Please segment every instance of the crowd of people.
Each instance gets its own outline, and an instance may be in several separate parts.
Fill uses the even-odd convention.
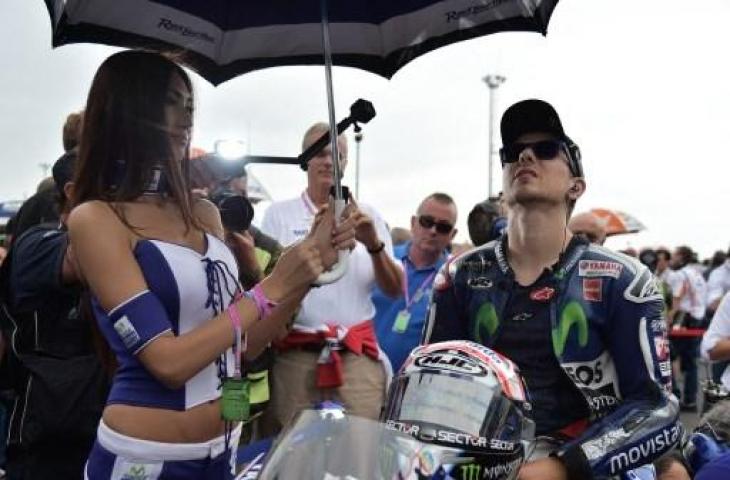
[[[730,389],[730,369],[720,362],[730,359],[730,259],[720,254],[704,267],[687,246],[614,252],[602,246],[607,233],[592,214],[572,214],[587,186],[579,146],[567,135],[556,110],[543,100],[525,100],[510,107],[501,119],[503,194],[473,206],[467,216],[470,244],[454,244],[459,207],[448,193],[436,192],[414,202],[409,228],[391,228],[375,209],[350,196],[343,213],[337,212],[331,197],[333,162],[344,172],[348,157],[347,138],[337,137],[337,159],[328,145],[308,162],[301,195],[271,204],[258,229],[250,224],[253,211],[246,197],[246,169],[225,170],[212,154],[191,155],[194,95],[187,73],[168,58],[150,52],[126,51],[112,55],[97,69],[84,110],[69,116],[63,129],[64,154],[54,163],[52,175],[23,206],[8,227],[0,269],[3,353],[1,369],[8,431],[5,464],[8,479],[234,478],[238,445],[278,434],[301,411],[323,401],[338,401],[350,414],[378,421],[385,403],[395,402],[389,383],[419,344],[467,340],[504,354],[518,366],[530,397],[530,415],[541,442],[517,473],[519,480],[608,478],[654,463],[659,478],[720,478],[729,471],[727,455],[700,471],[682,448],[688,435],[679,419],[679,411],[698,411],[698,357],[720,365],[712,379]],[[727,444],[730,432],[722,401],[701,418],[696,435],[710,429],[717,445]],[[335,265],[342,250],[350,252],[346,271],[338,281],[318,286],[320,276]],[[304,131],[301,148],[305,151],[330,129],[318,122]],[[454,411],[438,417],[444,423],[464,412]]]

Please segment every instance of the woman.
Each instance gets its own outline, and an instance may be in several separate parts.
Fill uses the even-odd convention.
[[[216,208],[205,200],[192,200],[187,182],[193,103],[190,79],[180,67],[158,54],[128,50],[110,56],[98,70],[89,92],[74,193],[75,206],[68,221],[71,243],[81,274],[91,290],[94,311],[101,330],[120,363],[85,471],[88,479],[144,478],[149,479],[232,478],[239,421],[246,418],[247,399],[235,360],[246,347],[246,331],[251,331],[249,350],[260,350],[283,325],[286,311],[301,298],[324,268],[322,251],[351,246],[355,232],[347,221],[334,232],[323,231],[332,221],[321,221],[311,236],[283,254],[271,275],[260,282],[249,295],[239,296],[235,258],[221,240],[223,230]]]

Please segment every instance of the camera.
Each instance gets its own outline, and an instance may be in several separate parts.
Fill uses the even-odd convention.
[[[254,217],[254,210],[250,201],[244,196],[233,192],[229,190],[220,190],[212,194],[210,198],[213,203],[218,207],[223,225],[226,230],[234,232],[242,232],[248,230]]]

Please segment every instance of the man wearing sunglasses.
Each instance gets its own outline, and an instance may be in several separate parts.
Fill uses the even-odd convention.
[[[376,286],[373,292],[372,298],[376,308],[375,324],[376,334],[379,344],[390,360],[393,371],[397,371],[405,360],[412,349],[418,345],[424,322],[432,285],[435,275],[448,257],[447,248],[456,234],[457,207],[449,195],[442,193],[432,193],[421,202],[415,215],[411,217],[411,240],[394,248],[395,257],[403,264],[405,275],[402,292],[397,296],[389,295]]]
[[[568,480],[612,477],[649,463],[671,449],[682,436],[677,400],[671,394],[670,366],[662,297],[651,272],[641,263],[572,235],[567,226],[571,211],[586,188],[579,148],[565,133],[557,112],[545,101],[527,100],[511,106],[501,119],[503,190],[508,212],[508,225],[504,236],[445,264],[436,279],[423,343],[457,339],[475,340],[508,356],[519,366],[530,395],[537,436],[550,438],[541,450],[543,457],[534,456],[519,471],[519,480]]]

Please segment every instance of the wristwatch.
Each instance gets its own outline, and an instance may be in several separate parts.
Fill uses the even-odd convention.
[[[369,254],[370,253],[372,255],[377,254],[384,250],[385,246],[385,243],[382,241],[380,241],[379,246],[373,249],[370,249],[366,247]]]

